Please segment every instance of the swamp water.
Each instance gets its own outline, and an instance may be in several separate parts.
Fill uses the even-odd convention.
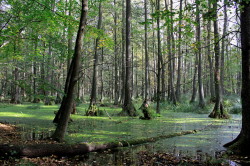
[[[218,158],[225,151],[224,144],[234,139],[240,131],[241,127],[241,115],[233,115],[231,120],[216,120],[208,118],[206,114],[178,113],[170,112],[163,115],[164,116],[154,120],[146,121],[135,118],[114,119],[102,118],[97,119],[90,117],[82,119],[76,120],[73,125],[69,125],[67,140],[68,141],[74,140],[76,142],[105,142],[145,138],[171,134],[177,132],[192,130],[197,130],[197,133],[160,140],[154,143],[143,144],[141,145],[115,149],[111,151],[85,154],[79,161],[79,163],[91,165],[141,165],[140,158],[138,155],[139,152],[144,152],[155,153],[159,152],[172,154],[176,157],[179,158],[187,156],[200,161],[212,160]],[[54,133],[52,130],[46,131],[27,130],[24,128],[22,138],[24,140],[36,140],[45,138],[50,136]],[[228,161],[229,165],[236,165],[238,164],[232,161]]]
[[[197,133],[160,140],[154,143],[143,144],[138,146],[134,146],[125,148],[119,148],[114,151],[112,151],[101,153],[90,153],[87,158],[83,162],[92,165],[141,165],[138,155],[139,151],[144,151],[152,153],[160,152],[173,154],[176,158],[188,157],[200,161],[206,161],[219,159],[226,149],[223,146],[224,144],[233,140],[238,134],[241,128],[241,116],[237,115],[233,115],[232,120],[225,120],[215,121],[209,124],[205,123],[199,124],[194,122],[177,124],[173,126],[162,126],[165,128],[169,128],[170,132],[184,130],[197,130],[201,129],[205,129],[197,132]],[[233,161],[227,160],[226,165],[236,166],[241,165]],[[200,117],[190,117],[193,122],[196,118],[200,119],[205,118],[204,115],[196,115]],[[153,165],[161,165],[160,163],[156,163]],[[190,121],[190,119],[187,116],[187,121]]]

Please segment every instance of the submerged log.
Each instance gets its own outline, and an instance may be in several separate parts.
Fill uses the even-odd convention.
[[[167,135],[163,135],[155,137],[138,139],[133,140],[123,141],[112,142],[104,144],[90,144],[86,143],[70,145],[71,144],[45,144],[23,145],[0,145],[0,156],[5,158],[12,157],[41,157],[54,155],[59,156],[71,156],[80,155],[91,152],[99,151],[121,147],[125,147],[146,143],[158,141],[158,140],[163,139],[190,134],[196,133],[198,131],[196,130],[192,130],[190,131],[185,131],[177,133],[175,133]]]

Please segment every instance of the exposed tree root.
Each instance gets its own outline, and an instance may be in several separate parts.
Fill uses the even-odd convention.
[[[213,110],[209,115],[208,117],[212,118],[221,119],[230,119],[230,115],[228,113],[224,108],[221,102],[220,101],[219,106],[216,106],[216,104]]]
[[[229,151],[233,152],[233,154],[242,155],[248,155],[249,157],[250,153],[250,144],[249,139],[246,138],[242,136],[242,133],[240,133],[234,140],[224,145],[224,147],[228,148]]]

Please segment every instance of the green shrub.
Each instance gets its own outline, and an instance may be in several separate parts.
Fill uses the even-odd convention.
[[[155,112],[157,111],[152,108],[150,106],[148,109],[150,117],[152,118],[161,117],[162,115]]]
[[[177,112],[190,112],[202,114],[205,114],[210,112],[211,108],[212,105],[210,104],[211,105],[206,105],[206,107],[205,108],[201,108],[199,107],[197,102],[193,103],[185,102],[183,103],[179,103],[174,107],[173,108],[174,111]]]
[[[240,114],[242,112],[242,108],[241,104],[235,104],[235,105],[229,108],[229,113],[234,114]]]

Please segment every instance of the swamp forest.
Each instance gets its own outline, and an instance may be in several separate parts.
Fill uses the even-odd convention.
[[[81,166],[96,165],[228,165],[250,165],[250,0],[244,0],[0,0],[0,165],[52,165],[77,165]]]

